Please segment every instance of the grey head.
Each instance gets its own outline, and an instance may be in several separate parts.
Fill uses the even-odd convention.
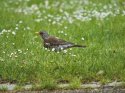
[[[41,31],[39,32],[40,36],[44,39],[46,39],[50,36],[49,35],[46,31]]]

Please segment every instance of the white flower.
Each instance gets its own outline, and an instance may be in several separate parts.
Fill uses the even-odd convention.
[[[47,51],[50,51],[48,48]]]
[[[13,31],[12,34],[15,35],[17,34]]]
[[[123,12],[123,15],[125,15],[125,10],[121,12]]]
[[[66,32],[64,35],[67,36]]]
[[[22,21],[21,19],[19,22],[20,24],[24,22]]]
[[[45,0],[45,7],[48,8],[49,2],[48,0]]]
[[[69,27],[66,26],[63,28],[67,29]]]
[[[46,50],[47,50],[47,48],[43,48]]]
[[[52,48],[52,51],[55,51],[55,48]]]
[[[26,30],[26,28],[23,29]]]
[[[11,32],[11,30],[8,30],[8,32]]]
[[[35,19],[36,22],[39,22],[43,20],[42,18],[38,18],[40,19]]]
[[[30,27],[27,27],[27,30],[30,30]]]
[[[60,33],[65,33],[62,31],[60,31]]]
[[[49,22],[51,22],[51,19],[48,19]]]
[[[67,50],[62,51],[65,53],[67,53]]]
[[[15,57],[18,57],[16,54]]]
[[[56,24],[56,21],[53,21],[52,24]]]
[[[24,56],[26,53],[25,51]]]
[[[0,32],[0,35],[4,34],[2,33],[4,32]]]
[[[12,43],[12,45],[15,45],[15,43]]]
[[[71,50],[72,50],[72,48],[68,49]]]
[[[103,70],[99,70],[101,71],[97,72],[97,75],[101,75],[105,73],[104,72]]]
[[[19,24],[16,24],[16,26],[19,26]]]
[[[63,50],[63,47],[61,47],[61,50]]]
[[[84,40],[83,36],[81,39],[82,40]]]
[[[61,13],[64,12],[62,9],[59,9],[59,10]]]
[[[6,29],[3,29],[2,32],[6,32]]]
[[[17,30],[18,30],[18,27],[14,28]]]
[[[18,49],[18,52],[21,53],[22,53],[22,50]]]
[[[14,53],[11,53],[10,56],[11,58]]]
[[[4,59],[0,57],[0,61],[4,61]]]
[[[103,6],[104,9],[108,9],[107,8],[106,4],[105,6]]]
[[[72,54],[71,56],[75,57],[77,55]]]
[[[56,52],[59,53],[59,52],[60,51]]]
[[[68,54],[71,55],[71,53]]]
[[[4,29],[3,29],[0,34],[2,34],[8,32],[8,30]]]
[[[2,52],[5,54],[5,51]]]
[[[39,9],[37,5],[35,4],[33,4],[30,8],[33,10],[38,10]]]

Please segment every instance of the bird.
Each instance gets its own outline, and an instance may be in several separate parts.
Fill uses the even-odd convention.
[[[43,43],[44,47],[53,51],[57,51],[56,52],[70,48],[77,47],[85,48],[87,46],[83,45],[78,45],[71,42],[69,42],[65,40],[59,38],[49,35],[47,31],[42,31],[38,32],[35,32],[40,35],[43,40]]]

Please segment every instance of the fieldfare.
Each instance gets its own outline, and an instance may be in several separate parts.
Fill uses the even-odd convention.
[[[45,31],[39,31],[41,32],[37,32],[42,38],[43,39],[44,47],[54,51],[59,51],[70,48],[75,47],[80,47],[85,48],[86,46],[74,44],[75,43],[68,42],[64,40],[60,39],[56,37],[51,36]]]

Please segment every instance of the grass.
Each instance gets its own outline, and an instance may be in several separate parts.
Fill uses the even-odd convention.
[[[71,84],[71,88],[78,88],[80,83],[86,83],[94,81],[103,82],[103,83],[117,80],[118,81],[125,81],[125,47],[124,49],[125,43],[125,13],[124,0],[115,1],[113,0],[85,0],[83,3],[82,0],[78,1],[74,0],[65,1],[61,0],[58,1],[54,0],[49,0],[49,4],[47,1],[35,0],[29,0],[25,1],[21,0],[1,0],[0,3],[0,33],[1,31],[0,38],[0,77],[2,80],[6,80],[10,82],[15,81],[20,84],[24,84],[29,82],[35,85],[41,85],[42,88],[49,88],[47,89],[55,88],[58,83],[63,80]],[[74,48],[71,50],[67,50],[67,53],[62,53],[64,52],[57,53],[50,51],[45,50],[41,44],[41,38],[34,33],[41,30],[45,30],[49,32],[49,34],[62,38],[69,41],[80,44],[87,45],[87,48],[83,49],[79,48]],[[98,74],[99,71],[103,71],[103,74]],[[86,40],[82,40],[83,37]],[[109,13],[107,17],[106,15]]]
[[[0,88],[1,93],[2,92],[7,91],[7,87],[3,86],[1,87]]]

